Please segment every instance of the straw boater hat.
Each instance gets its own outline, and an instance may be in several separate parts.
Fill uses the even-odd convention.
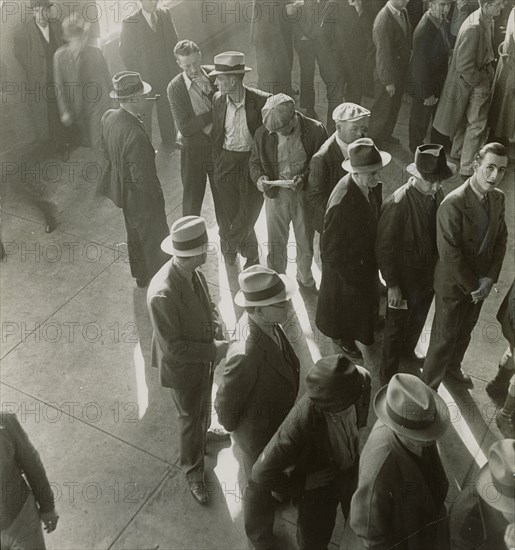
[[[488,463],[484,465],[479,474],[477,485],[477,490],[480,497],[492,507],[497,510],[515,515],[515,439],[505,439],[495,443],[490,447],[488,455]]]
[[[120,101],[148,94],[152,88],[150,84],[141,80],[141,76],[138,72],[128,71],[123,71],[116,73],[112,79],[113,87],[114,88],[110,93],[110,97]]]
[[[441,437],[449,425],[449,414],[447,406],[443,399],[416,376],[404,373],[400,373],[393,376],[389,384],[381,388],[374,399],[374,409],[378,418],[396,433],[418,441],[433,441]]]
[[[371,138],[361,138],[348,145],[348,152],[349,158],[343,161],[342,166],[345,171],[351,173],[368,173],[377,171],[386,166],[391,160],[391,155],[386,152],[378,150]]]
[[[215,67],[213,71],[211,71],[209,76],[215,76],[221,74],[243,74],[253,70],[245,65],[245,56],[243,53],[235,51],[228,51],[219,54],[214,57],[214,63]]]
[[[434,144],[426,144],[416,148],[414,163],[409,164],[406,169],[408,173],[420,179],[432,182],[437,181],[443,181],[449,178],[455,173],[456,169],[455,165],[447,161],[444,149],[442,145]]]
[[[171,227],[170,235],[163,240],[161,244],[161,249],[168,254],[178,257],[191,257],[203,254],[207,249],[208,238],[205,220],[198,216],[186,216],[176,221]]]
[[[346,102],[337,106],[332,113],[332,117],[334,122],[352,122],[370,116],[371,112],[367,109],[355,103]]]
[[[248,268],[241,272],[238,278],[241,290],[236,295],[234,300],[237,305],[242,307],[261,306],[266,306],[282,302],[290,299],[295,292],[296,288],[294,284],[287,276],[278,274],[274,271],[262,265],[256,265]]]

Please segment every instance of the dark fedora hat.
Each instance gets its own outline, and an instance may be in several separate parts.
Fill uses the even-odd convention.
[[[110,93],[110,97],[121,101],[143,95],[148,94],[152,89],[151,85],[143,81],[139,73],[131,71],[121,71],[116,73],[112,79],[113,89]]]
[[[415,161],[406,167],[407,172],[420,179],[432,182],[439,181],[443,181],[451,177],[456,172],[456,167],[454,164],[447,162],[446,155],[443,146],[436,144],[426,144],[417,147],[415,154]]]
[[[339,412],[345,410],[356,402],[366,390],[370,388],[371,380],[370,375],[367,370],[350,362],[345,356],[339,354],[321,358],[309,371],[306,379],[307,387],[307,392],[310,398],[320,409],[332,412]]]
[[[361,138],[348,145],[348,152],[349,158],[342,163],[343,169],[351,173],[366,173],[375,172],[386,166],[391,160],[391,155],[386,152],[378,150],[372,139],[368,138]]]

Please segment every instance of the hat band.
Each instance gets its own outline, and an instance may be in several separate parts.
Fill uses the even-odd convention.
[[[237,70],[242,70],[246,69],[244,64],[239,64],[231,66],[229,65],[223,64],[219,64],[215,63],[215,71],[225,72]]]
[[[243,294],[246,299],[250,301],[259,301],[268,299],[277,295],[282,291],[286,289],[283,281],[280,278],[277,283],[271,287],[263,290],[253,292],[249,292],[243,291]]]
[[[390,406],[388,402],[386,402],[386,408],[388,416],[395,422],[401,426],[405,428],[415,430],[419,430],[427,428],[434,424],[436,418],[436,414],[434,412],[432,417],[425,420],[411,420],[397,414]]]
[[[121,89],[115,87],[115,92],[117,96],[121,98],[126,97],[128,97],[143,90],[144,89],[142,81],[139,81],[136,85],[127,86]]]
[[[207,233],[205,232],[201,235],[193,239],[185,241],[177,241],[172,238],[172,243],[175,249],[180,251],[184,251],[191,250],[195,248],[199,247],[208,242]]]
[[[508,485],[504,484],[499,481],[492,475],[491,477],[492,477],[493,484],[497,491],[504,496],[508,497],[512,499],[515,498],[515,487],[512,485]]]

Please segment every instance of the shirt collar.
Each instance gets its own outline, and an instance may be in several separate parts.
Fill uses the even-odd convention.
[[[227,97],[227,103],[232,105],[236,108],[238,108],[244,105],[246,96],[246,90],[244,87],[244,90],[242,98],[241,98],[240,102],[237,103],[233,101],[229,95],[225,96]]]
[[[49,28],[50,24],[48,23],[46,27],[41,26],[37,18],[34,18],[34,20],[36,24],[39,29],[44,35],[49,34]]]
[[[150,17],[151,19],[151,14],[147,12],[147,11],[142,8],[142,13],[146,20],[149,25],[150,26],[151,26],[151,22]]]
[[[476,196],[480,202],[486,197],[487,193],[483,193],[476,187],[476,183],[474,178],[471,178],[470,182],[470,186]]]
[[[192,280],[192,276],[193,276],[192,272],[185,270],[174,258],[173,260],[173,264],[175,267],[180,276],[186,280],[186,281],[191,282]]]
[[[392,5],[391,1],[388,1],[387,6],[388,4],[388,7],[393,14],[394,15],[399,17],[400,15],[401,17],[401,11],[396,8]]]
[[[187,76],[186,72],[183,71],[183,76],[186,87],[189,92],[189,90],[192,84],[192,80]]]

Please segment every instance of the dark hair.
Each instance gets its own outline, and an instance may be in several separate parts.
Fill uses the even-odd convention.
[[[194,53],[199,54],[200,50],[196,43],[190,40],[181,40],[175,45],[174,49],[174,53],[175,57],[180,56],[186,56],[190,55]]]
[[[507,157],[508,155],[506,148],[501,143],[495,142],[491,142],[493,143],[488,143],[483,146],[478,152],[475,156],[475,159],[479,164],[489,152],[490,153],[500,156]]]

